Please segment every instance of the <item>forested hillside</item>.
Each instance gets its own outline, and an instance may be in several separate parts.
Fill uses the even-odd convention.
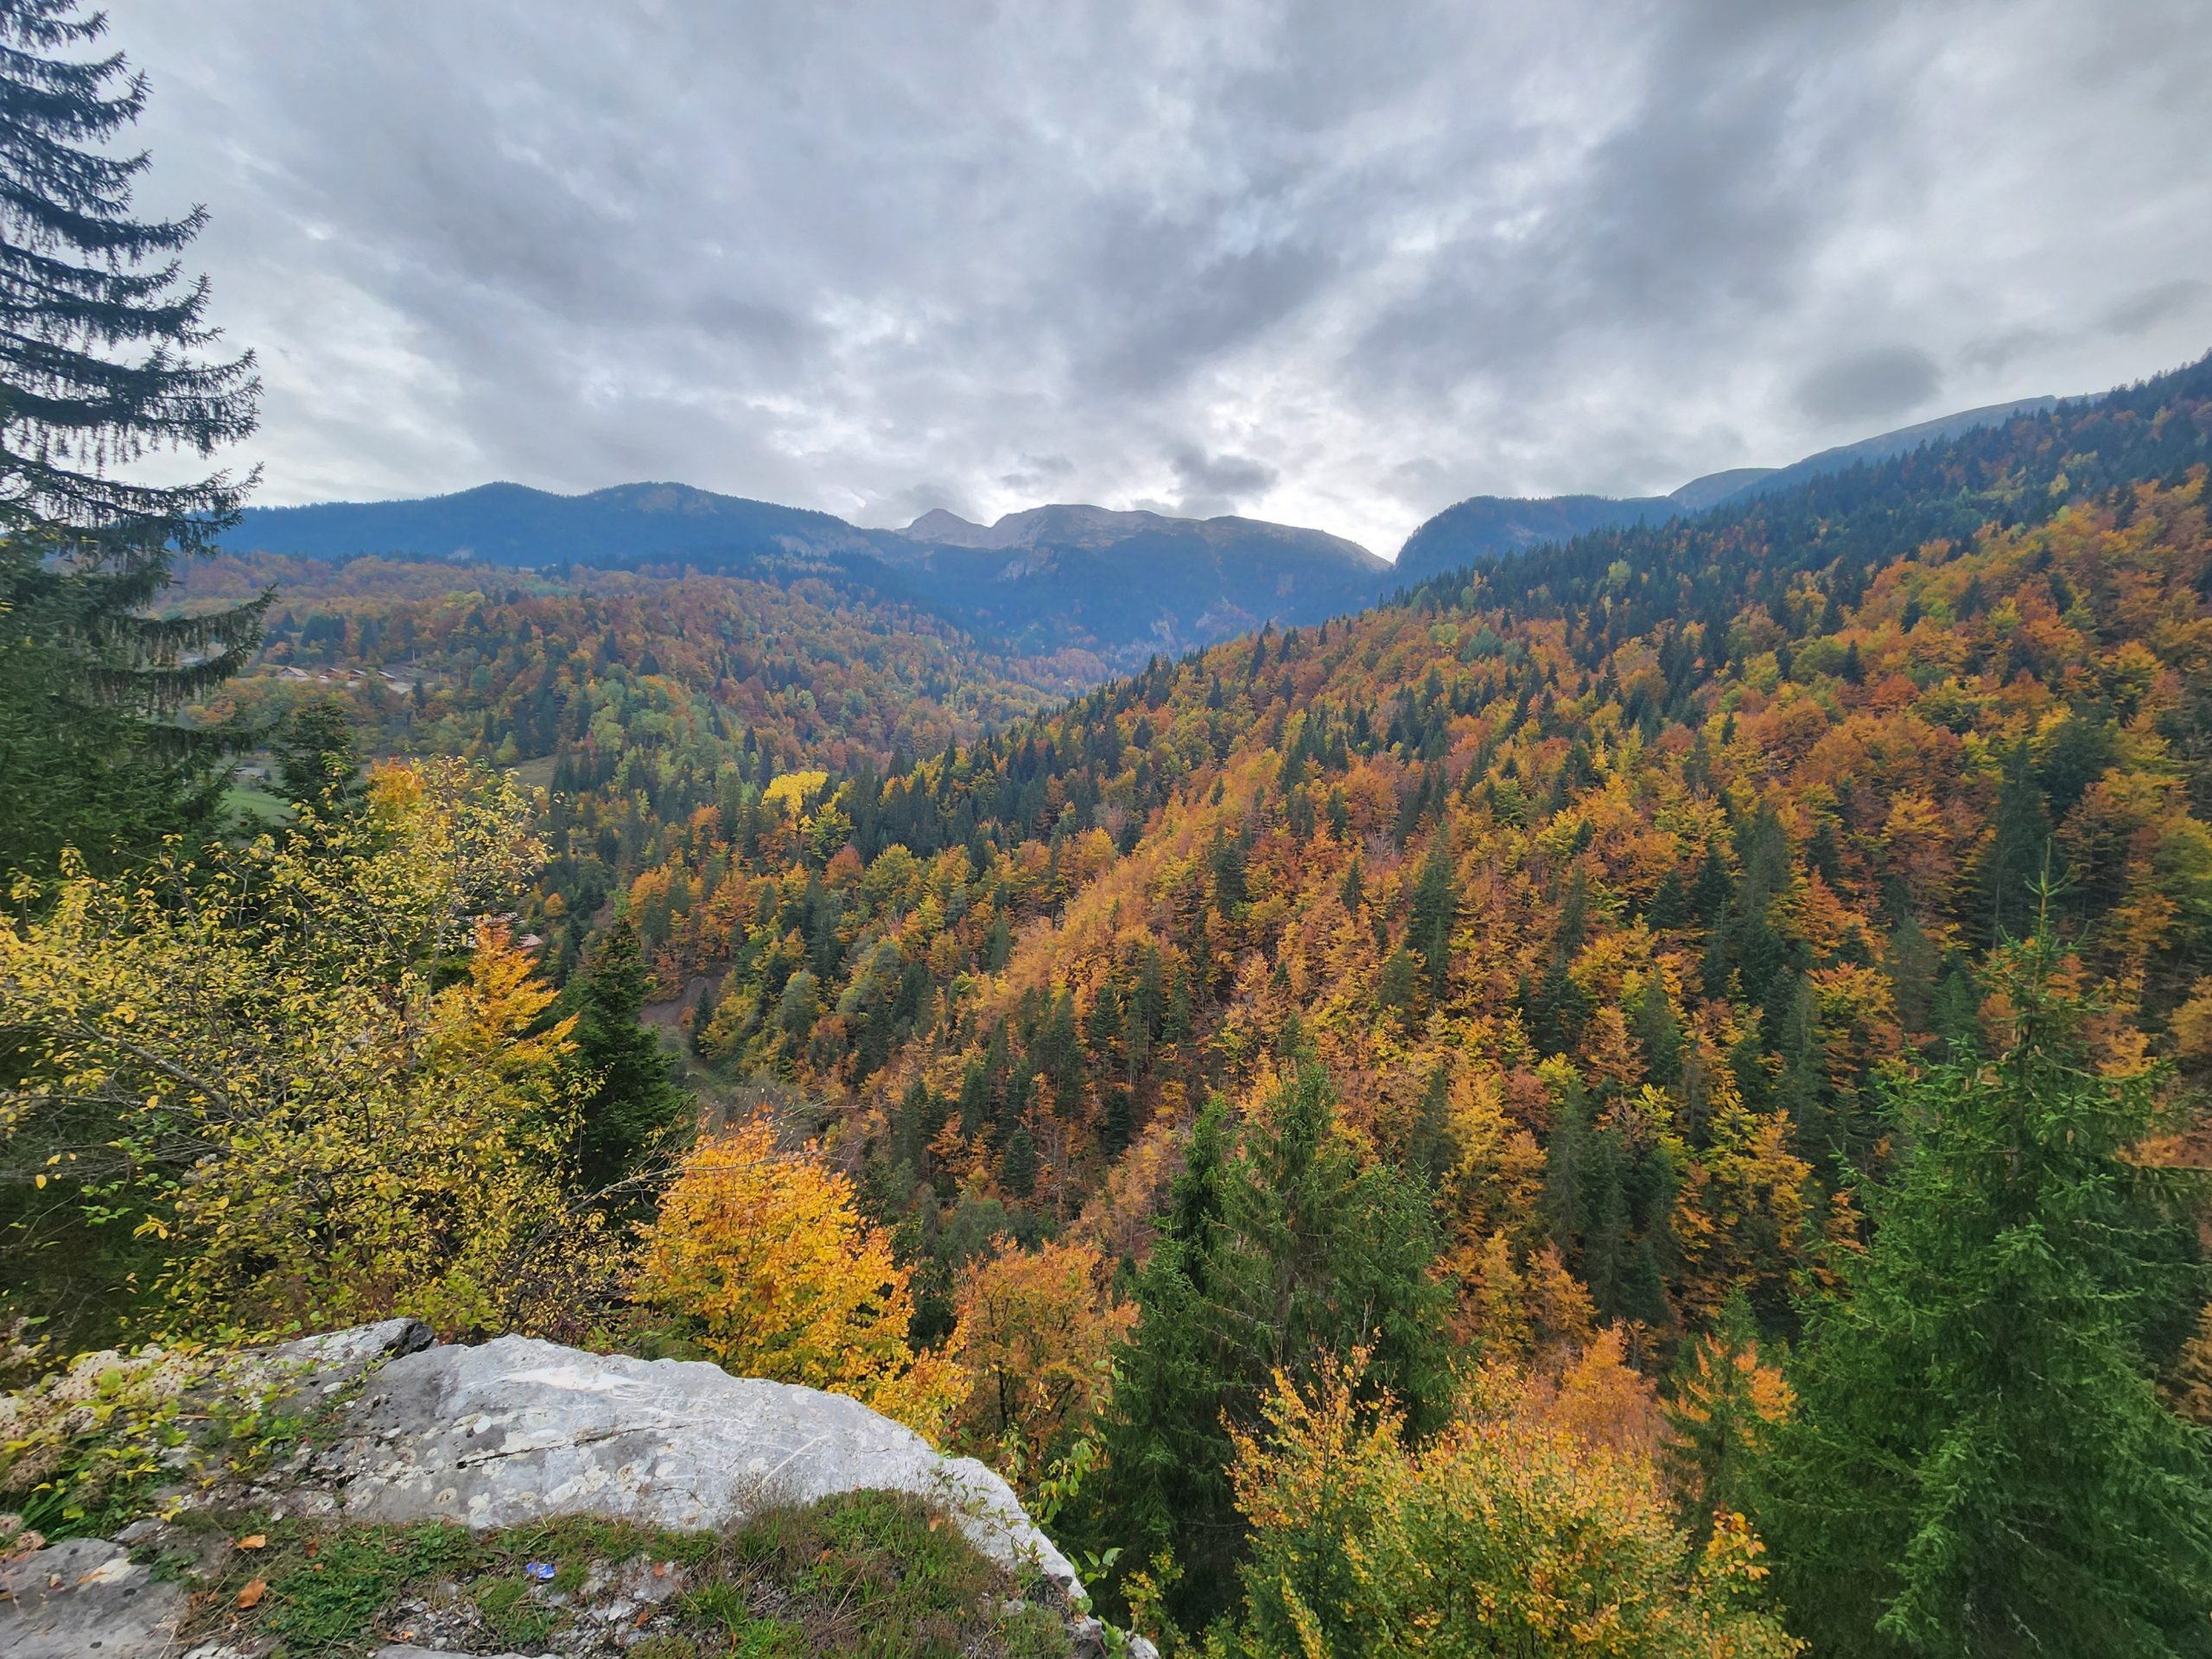
[[[276,589],[263,647],[249,671],[226,682],[199,710],[201,719],[268,734],[283,749],[302,711],[334,704],[353,749],[365,757],[447,755],[510,770],[550,793],[549,826],[556,850],[544,893],[558,900],[532,919],[555,940],[552,964],[563,972],[611,890],[665,859],[697,811],[721,812],[782,772],[811,766],[884,770],[1000,728],[1103,677],[1103,665],[1084,653],[1018,658],[988,650],[936,614],[886,602],[828,572],[771,581],[699,575],[672,578],[583,570],[559,578],[480,567],[357,559],[342,563],[226,556],[197,563],[170,595],[181,612]]]
[[[363,1654],[410,1638],[443,1539],[272,1514],[257,1484],[315,1461],[314,1433],[219,1386],[265,1375],[242,1350],[397,1315],[454,1344],[517,1334],[842,1392],[951,1452],[988,1460],[1077,1563],[1097,1607],[1171,1658],[1525,1655],[1527,1659],[2212,1655],[2212,359],[2094,400],[2039,407],[1694,517],[1546,542],[1438,573],[1381,607],[1325,616],[1333,577],[1299,588],[1311,624],[1244,629],[1286,534],[1324,575],[1376,575],[1334,539],[1225,519],[1109,524],[1058,509],[1061,543],[941,522],[978,589],[1020,566],[1014,613],[1211,549],[1173,605],[1205,607],[1198,634],[1154,632],[1153,594],[1109,594],[1066,631],[965,628],[957,606],[783,543],[709,574],[225,553],[251,481],[140,482],[117,458],[209,457],[255,429],[259,384],[182,271],[200,213],[145,221],[131,209],[145,86],[69,0],[0,0],[0,1565],[171,1514],[196,1480],[257,1507],[162,1549],[148,1580],[200,1575],[194,1628]],[[943,1508],[903,1509],[901,1542],[817,1512],[772,1554],[710,1539],[728,1577],[674,1599],[687,1630],[762,1656],[902,1606],[903,1645],[839,1651],[980,1651],[962,1629],[1028,1633],[1005,1650],[1141,1652],[1132,1637],[968,1578],[964,1626],[904,1601]],[[591,1516],[531,1534],[459,1609],[462,1643],[644,1652],[643,1620],[577,1637]],[[1114,678],[1114,652],[1148,636],[1217,641]]]
[[[2037,995],[2071,1000],[2088,1076],[2160,1077],[2163,1099],[2186,1099],[2212,1058],[2212,664],[2203,465],[2212,438],[2212,365],[1689,522],[1598,535],[1439,579],[1402,605],[1161,664],[1034,722],[882,780],[799,778],[710,822],[630,893],[665,974],[717,979],[691,1039],[714,1062],[782,1076],[818,1104],[824,1142],[920,1268],[918,1332],[944,1328],[949,1287],[993,1234],[1077,1238],[1145,1268],[1136,1343],[1099,1430],[1109,1470],[1096,1535],[1184,1565],[1185,1608],[1217,1608],[1234,1534],[1211,1416],[1280,1365],[1312,1376],[1329,1342],[1269,1341],[1245,1358],[1150,1354],[1212,1296],[1159,1267],[1161,1233],[1185,1255],[1200,1146],[1263,1159],[1293,1101],[1347,1162],[1330,1206],[1389,1171],[1422,1192],[1405,1318],[1491,1357],[1582,1352],[1599,1329],[1638,1372],[1662,1377],[1715,1331],[1794,1339],[1808,1295],[1841,1284],[1914,1141],[1892,1097],[1907,1078],[2018,1042],[2024,1010],[2001,946],[2044,930],[2056,957]],[[2174,1388],[2208,1356],[2187,1342],[2202,1294],[2181,1291],[2129,1340]],[[2145,1221],[2146,1248],[2189,1278],[2194,1233]],[[1431,1389],[1409,1351],[1388,1376],[1402,1403]],[[1179,1486],[1132,1473],[1167,1434]],[[1254,1204],[1282,1205],[1304,1174],[1273,1169]],[[2196,1146],[2177,1122],[2150,1155],[2194,1163]],[[1229,1394],[1173,1395],[1211,1362]],[[1334,1266],[1277,1257],[1294,1279]]]
[[[1040,1179],[1063,1208],[1111,1143],[1216,1078],[1250,1076],[1295,1014],[1359,1116],[1480,1060],[1548,1124],[1547,1056],[1622,1090],[1688,1085],[1688,1121],[1702,1128],[1719,1093],[1789,1108],[1803,1154],[1829,1171],[1873,1145],[1863,1090],[1883,1059],[1973,1035],[1981,1018],[1975,963],[1999,938],[2026,929],[2048,846],[2056,914],[2118,1001],[2101,1028],[2114,1053],[2164,1044],[2205,959],[2205,807],[2212,789],[2203,684],[2205,545],[2197,465],[2211,424],[2203,366],[2093,407],[2046,416],[1696,524],[1604,534],[1439,579],[1399,607],[1184,658],[1079,698],[1065,711],[861,789],[834,777],[702,830],[677,873],[696,883],[714,861],[719,923],[688,938],[682,966],[728,974],[718,1043],[858,1098],[881,1065],[948,1095],[973,1058],[999,1105],[969,1133],[1053,1140]],[[1642,1311],[1665,1322],[1648,1273]]]
[[[1696,478],[1664,496],[1624,499],[1584,494],[1518,499],[1483,494],[1454,503],[1418,526],[1399,553],[1394,574],[1401,583],[1427,580],[1488,556],[1512,552],[1597,531],[1643,524],[1656,524],[1762,495],[1787,491],[1819,478],[1870,465],[2004,422],[2018,414],[2039,412],[2055,405],[2056,398],[2040,397],[1967,410],[1830,448],[1780,467],[1745,467]]]

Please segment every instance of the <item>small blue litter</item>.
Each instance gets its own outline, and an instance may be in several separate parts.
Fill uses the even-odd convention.
[[[524,1572],[529,1577],[540,1581],[550,1581],[556,1575],[556,1567],[550,1563],[533,1561],[525,1564]]]

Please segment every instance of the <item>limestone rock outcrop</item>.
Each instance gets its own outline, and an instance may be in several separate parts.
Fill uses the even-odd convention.
[[[559,1516],[587,1514],[677,1530],[710,1530],[741,1523],[760,1509],[865,1490],[908,1492],[941,1505],[982,1553],[1010,1567],[1030,1562],[1067,1592],[1080,1592],[1073,1567],[1032,1522],[1003,1478],[978,1461],[940,1456],[920,1436],[849,1398],[796,1385],[733,1376],[710,1363],[594,1354],[523,1337],[505,1337],[474,1348],[420,1344],[404,1330],[385,1339],[397,1351],[341,1411],[332,1445],[300,1477],[283,1503],[299,1510],[378,1523],[443,1519],[492,1529]],[[344,1344],[348,1363],[365,1344],[358,1332],[322,1340]]]
[[[974,1459],[943,1457],[917,1434],[850,1399],[799,1386],[732,1376],[712,1364],[597,1354],[514,1336],[469,1348],[436,1344],[426,1326],[398,1319],[257,1351],[227,1371],[228,1386],[286,1392],[316,1423],[308,1441],[283,1465],[219,1493],[173,1492],[172,1503],[275,1511],[332,1522],[395,1524],[439,1519],[486,1531],[584,1515],[686,1533],[739,1527],[761,1510],[864,1491],[913,1494],[943,1512],[985,1556],[1012,1570],[1033,1569],[1056,1588],[1076,1654],[1103,1655],[1103,1631],[1081,1612],[1083,1591],[1074,1569],[995,1472]],[[170,1536],[150,1517],[124,1529],[118,1540],[72,1539],[0,1564],[0,1651],[13,1659],[175,1659],[188,1600],[130,1556],[132,1544]],[[191,1649],[191,1659],[239,1659],[245,1652],[211,1640]],[[425,1651],[400,1644],[386,1649],[393,1659]]]

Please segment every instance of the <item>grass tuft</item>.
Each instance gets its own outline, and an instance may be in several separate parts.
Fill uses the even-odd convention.
[[[362,1659],[384,1643],[435,1630],[467,1645],[540,1651],[564,1632],[638,1659],[794,1659],[817,1655],[862,1659],[1070,1659],[1071,1643],[1059,1611],[1021,1599],[1027,1587],[975,1549],[945,1514],[904,1494],[859,1493],[766,1512],[727,1534],[672,1534],[586,1518],[569,1518],[480,1536],[442,1522],[391,1527],[332,1525],[262,1516],[189,1516],[148,1558],[197,1592],[186,1645],[219,1638],[240,1646],[267,1641],[272,1659]],[[641,1580],[667,1592],[614,1624],[598,1618],[585,1588],[629,1605]],[[238,1606],[238,1592],[257,1578],[266,1585],[251,1608]],[[232,1547],[232,1540],[259,1532],[267,1543],[251,1553]],[[525,1573],[530,1562],[552,1564],[550,1583]]]

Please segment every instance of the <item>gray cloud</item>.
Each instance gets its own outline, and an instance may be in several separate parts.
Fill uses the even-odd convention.
[[[1210,456],[1200,450],[1188,446],[1175,450],[1169,461],[1180,486],[1177,512],[1187,516],[1202,518],[1235,512],[1242,502],[1262,496],[1274,486],[1280,475],[1275,468],[1249,457],[1224,454]]]
[[[2144,334],[2165,321],[2196,312],[2210,289],[2202,279],[2180,278],[2152,286],[2108,308],[2102,319],[2104,326],[2114,334],[2131,337]]]
[[[1024,499],[1044,496],[1078,474],[1075,462],[1065,455],[1033,456],[1023,454],[1014,469],[1000,474],[997,480],[1001,488]]]
[[[1827,361],[1802,380],[1796,393],[1799,405],[1814,419],[1827,422],[1863,422],[1889,419],[1908,412],[1934,397],[1942,386],[1942,373],[1928,353],[1911,346],[1887,346],[1854,353]]]
[[[2212,238],[2211,44],[2186,0],[1567,0],[1554,7],[1283,0],[998,6],[979,0],[728,9],[694,0],[110,0],[113,41],[151,74],[149,209],[207,201],[215,218],[194,254],[214,279],[218,316],[264,361],[264,500],[426,493],[501,476],[568,490],[660,477],[895,524],[939,504],[986,520],[1045,499],[1242,512],[1321,525],[1389,552],[1418,520],[1465,493],[1664,490],[1707,469],[1789,460],[1908,415],[2132,378],[2201,353]]]

